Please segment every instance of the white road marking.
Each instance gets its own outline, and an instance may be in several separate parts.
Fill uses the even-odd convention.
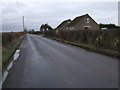
[[[10,70],[11,67],[12,69],[13,61],[11,61],[7,68],[7,70]]]
[[[19,55],[20,50],[16,50],[15,54],[14,55],[14,59],[12,60],[18,60],[16,59],[20,56]]]
[[[3,83],[8,75],[8,71],[4,71],[3,73],[2,82]]]
[[[2,88],[2,84],[6,79],[8,75],[9,71],[12,67],[15,60],[17,60],[17,59],[19,56],[20,50],[16,50],[15,55],[14,53],[13,59],[9,64],[6,70],[6,71],[3,72],[2,81],[0,81],[0,88]]]

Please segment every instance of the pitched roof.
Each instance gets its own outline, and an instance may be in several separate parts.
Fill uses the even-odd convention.
[[[65,26],[66,26],[70,23],[67,23],[72,21],[69,19],[64,21],[59,25],[56,27],[59,28],[64,25]]]
[[[74,19],[69,25],[66,26],[70,27],[68,26],[72,26],[78,23],[82,17],[83,19],[84,16],[88,16],[91,17],[87,14],[84,15],[80,16],[79,16]]]

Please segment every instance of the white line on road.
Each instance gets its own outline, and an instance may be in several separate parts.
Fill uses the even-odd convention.
[[[15,60],[17,60],[17,59],[19,56],[20,50],[16,50],[15,55],[14,53],[13,59],[8,65],[7,69],[3,72],[2,80],[0,82],[0,88],[2,88],[2,85],[3,83],[6,79],[9,73],[9,71],[12,67]]]

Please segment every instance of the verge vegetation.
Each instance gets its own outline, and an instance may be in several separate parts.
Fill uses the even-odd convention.
[[[2,66],[4,69],[5,65],[7,65],[10,59],[14,53],[16,49],[17,49],[23,37],[24,33],[22,32],[13,32],[15,33],[12,32],[10,33],[2,33]]]
[[[73,45],[81,47],[91,51],[93,51],[106,55],[117,58],[120,58],[120,31],[119,29],[115,29],[113,30],[95,30],[97,31],[89,30],[81,30],[81,31],[76,30],[66,31],[68,30],[64,31],[57,31],[59,32],[53,31],[46,31],[44,32],[44,36],[47,37],[60,41]]]

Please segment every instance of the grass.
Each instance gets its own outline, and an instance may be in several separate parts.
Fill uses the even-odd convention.
[[[37,34],[40,36],[45,36],[43,33],[41,34]]]
[[[5,48],[4,49],[3,51],[2,49],[2,67],[3,67],[7,64],[14,53],[15,51],[18,47],[23,37],[22,35],[21,37],[16,39]],[[4,47],[4,46],[3,45],[3,47]]]
[[[55,40],[65,43],[76,46],[82,48],[89,50],[87,51],[92,51],[105,55],[113,57],[119,59],[120,57],[119,58],[120,54],[118,51],[117,51],[106,49],[100,48],[93,46],[84,44],[76,43],[68,41],[62,39],[50,37],[49,36],[45,36],[45,37],[50,38],[54,40]]]

